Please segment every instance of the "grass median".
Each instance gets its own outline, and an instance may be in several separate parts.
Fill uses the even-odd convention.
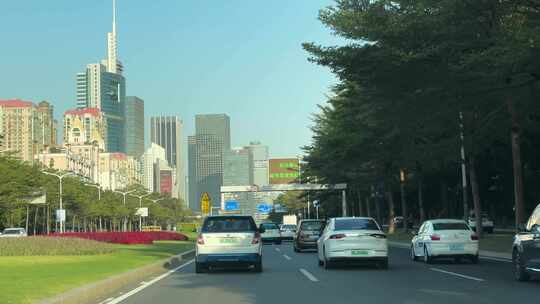
[[[112,245],[114,249],[113,253],[92,255],[34,256],[8,256],[0,257],[0,303],[7,304],[31,303],[36,300],[51,297],[74,288],[119,274],[178,254],[193,249],[193,241],[157,241],[152,245]]]
[[[505,253],[511,253],[512,251],[513,234],[504,233],[502,234],[492,234],[484,233],[480,242],[480,250],[484,250],[489,251]],[[405,233],[401,231],[398,231],[392,234],[388,234],[388,240],[395,242],[410,243],[412,239],[412,233]]]

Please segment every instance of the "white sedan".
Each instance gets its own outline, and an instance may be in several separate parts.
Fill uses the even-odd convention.
[[[467,224],[464,220],[439,219],[437,220],[428,220],[422,224],[417,234],[413,237],[411,247],[411,258],[415,261],[421,258],[427,263],[431,263],[436,258],[453,258],[459,261],[463,258],[468,258],[474,263],[478,263],[478,255],[479,249],[477,236]]]
[[[11,238],[26,237],[27,235],[27,233],[25,229],[23,228],[5,228],[1,234],[0,232],[0,237],[7,238]]]
[[[386,236],[378,224],[373,218],[363,217],[343,217],[330,219],[317,243],[319,265],[329,269],[338,262],[364,262],[373,263],[384,269],[388,268],[388,248]]]

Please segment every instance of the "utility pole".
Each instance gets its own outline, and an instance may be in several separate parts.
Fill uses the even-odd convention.
[[[406,178],[406,174],[405,169],[401,169],[400,172],[400,183],[401,197],[401,201],[403,217],[403,229],[406,233],[408,230],[408,213],[406,199],[405,188]]]
[[[461,149],[461,162],[462,180],[462,184],[463,206],[464,210],[463,217],[466,222],[468,219],[469,208],[468,207],[468,202],[467,179],[466,160],[465,153],[464,130],[463,116],[463,112],[460,111],[459,114],[460,136]]]
[[[126,205],[126,196],[131,193],[135,192],[136,191],[135,189],[130,191],[125,192],[117,191],[119,190],[114,190],[115,193],[118,193],[122,195],[123,197],[123,203],[125,207]],[[125,233],[127,230],[127,217],[128,216],[124,217],[123,230]]]

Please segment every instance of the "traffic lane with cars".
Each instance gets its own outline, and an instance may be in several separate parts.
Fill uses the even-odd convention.
[[[190,303],[311,303],[349,303],[368,300],[372,303],[435,303],[505,303],[516,300],[536,302],[540,291],[540,280],[524,283],[513,281],[512,263],[483,260],[478,265],[466,264],[456,264],[452,261],[437,261],[430,265],[411,261],[409,250],[405,249],[390,247],[390,269],[382,270],[375,267],[358,267],[344,266],[329,270],[318,267],[316,251],[295,253],[289,242],[282,245],[265,245],[263,251],[264,272],[259,274],[243,271],[221,271],[205,274],[195,274],[194,265],[190,264],[162,280],[130,297],[121,303],[176,303],[180,301]]]

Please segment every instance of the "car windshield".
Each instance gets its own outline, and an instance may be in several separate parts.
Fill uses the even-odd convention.
[[[253,232],[257,230],[254,222],[251,217],[213,217],[207,219],[204,224],[201,231],[204,232]]]
[[[465,223],[457,222],[453,223],[449,222],[447,223],[435,223],[433,224],[434,230],[469,230],[469,228]]]
[[[294,230],[296,229],[296,225],[284,225],[280,228],[283,230]]]
[[[267,230],[270,229],[278,229],[280,228],[276,225],[278,224],[270,223],[265,223],[261,224],[261,227]]]
[[[318,231],[322,229],[323,223],[320,221],[309,221],[305,222],[302,222],[301,227],[300,225],[300,230],[313,231]]]
[[[3,234],[7,235],[11,235],[18,234],[22,233],[22,230],[18,229],[5,229],[3,232]]]
[[[336,231],[341,230],[380,230],[380,229],[376,222],[370,219],[341,219],[335,221],[335,229]]]

